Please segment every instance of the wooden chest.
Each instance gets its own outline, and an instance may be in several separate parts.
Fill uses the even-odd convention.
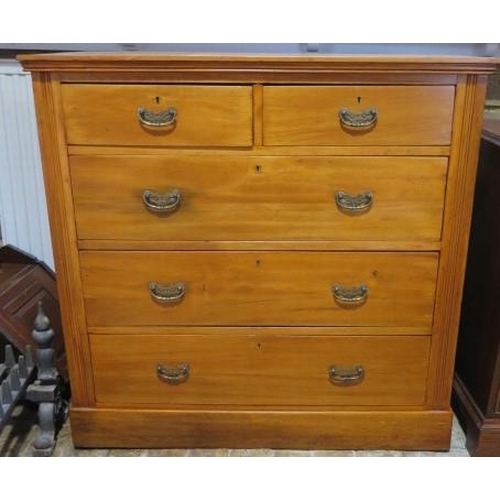
[[[450,397],[463,278],[486,79],[496,61],[480,58],[430,58],[297,56],[63,55],[22,56],[25,69],[32,70],[72,390],[71,423],[75,445],[89,447],[230,447],[447,449],[451,426]]]

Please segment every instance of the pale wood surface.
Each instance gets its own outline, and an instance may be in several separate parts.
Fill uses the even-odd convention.
[[[306,405],[421,405],[424,401],[430,340],[426,337],[336,337],[247,335],[230,336],[218,335],[200,336],[196,335],[144,336],[91,335],[91,343],[97,406],[141,404],[166,407],[177,404],[260,405],[272,406],[289,405],[297,406]],[[354,386],[336,386],[329,381],[328,368],[333,365],[350,368],[361,364],[365,372],[364,380]],[[170,385],[160,380],[156,374],[157,363],[171,367],[188,362],[190,369],[188,380],[178,385]]]
[[[74,156],[70,161],[78,235],[80,239],[167,241],[265,241],[273,240],[414,241],[440,241],[447,163],[446,158],[350,157],[228,157],[172,154],[152,157],[110,156]],[[181,206],[175,213],[159,216],[148,211],[141,200],[144,189],[164,193],[175,188],[181,191]],[[335,202],[335,192],[340,191],[357,194],[370,190],[373,194],[373,207],[365,213],[350,215],[339,209]]]
[[[416,336],[429,334],[418,327],[401,326],[395,327],[386,326],[380,327],[357,327],[353,326],[343,327],[296,327],[271,327],[267,326],[233,327],[219,326],[211,327],[177,326],[124,326],[88,327],[89,334],[108,335],[166,335],[170,336],[177,335],[194,335],[209,336],[213,335],[234,336],[252,336],[259,335],[284,336],[288,337],[295,336],[325,336],[329,337],[336,336]]]
[[[87,447],[178,447],[271,448],[289,448],[290,443],[294,443],[296,449],[410,449],[445,450],[449,448],[452,419],[452,413],[448,411],[400,411],[388,409],[379,411],[282,411],[234,410],[139,410],[95,409],[73,408],[72,415],[73,438],[76,446]]]
[[[99,252],[83,251],[80,255],[83,286],[89,326],[136,325],[258,325],[417,326],[428,332],[432,323],[438,256],[434,253],[232,252]],[[148,286],[151,281],[162,284],[183,282],[187,288],[185,296],[179,304],[159,305],[151,299]],[[369,289],[367,303],[353,307],[340,306],[333,298],[331,290],[333,284],[349,287],[365,284]]]
[[[305,240],[293,240],[285,241],[281,240],[259,241],[254,240],[240,241],[231,240],[227,241],[222,240],[218,241],[194,241],[138,240],[79,240],[79,248],[83,250],[149,250],[153,248],[158,251],[183,250],[200,250],[204,251],[211,250],[239,251],[243,250],[258,251],[263,250],[267,251],[276,250],[283,251],[287,250],[300,251],[424,251],[439,251],[441,247],[441,241],[404,240],[406,241],[395,240],[355,241],[351,240],[331,241]]]
[[[33,74],[34,95],[37,108],[37,117],[44,172],[44,177],[57,280],[58,293],[71,389],[73,404],[86,406],[93,403],[93,386],[91,366],[88,362],[90,354],[86,329],[85,311],[83,302],[72,197],[68,162],[65,150],[63,120],[60,104],[59,83],[46,75]]]
[[[453,109],[454,87],[450,86],[435,87],[413,86],[268,86],[264,88],[263,107],[264,145],[394,145],[446,145],[450,143],[451,135],[451,118]],[[374,126],[365,130],[348,130],[341,126],[338,114],[343,107],[357,113],[375,107],[378,111],[378,119]]]
[[[328,449],[323,445],[321,449],[315,448],[298,449],[282,448],[175,448],[147,448],[143,446],[139,448],[84,448],[76,447],[72,439],[72,419],[67,419],[59,432],[53,457],[372,457],[468,457],[469,455],[465,447],[465,436],[456,418],[453,418],[450,446],[450,451],[435,451],[379,449],[364,450],[360,449]],[[29,405],[23,405],[16,408],[10,421],[0,433],[0,451],[4,457],[29,457],[33,455],[32,444],[37,432],[37,411]]]
[[[271,78],[281,72],[308,72],[317,81],[326,70],[335,73],[347,73],[354,74],[357,80],[362,79],[364,75],[393,73],[397,75],[404,73],[403,78],[409,79],[413,75],[429,74],[433,76],[452,75],[463,73],[493,73],[500,59],[485,57],[449,56],[418,56],[398,55],[388,56],[364,55],[310,55],[217,54],[105,53],[67,53],[65,54],[30,54],[18,56],[24,67],[32,71],[57,71],[95,73],[100,71],[122,73],[133,72],[168,73],[175,74],[181,72],[184,81],[188,80],[188,75],[198,72],[211,73],[232,73],[231,80],[237,80],[239,71],[248,71],[257,82],[264,74]]]
[[[139,446],[442,449],[449,447],[451,417],[449,402],[466,247],[486,77],[499,61],[486,58],[144,55],[67,55],[23,56],[24,67],[33,70],[56,260],[73,392],[72,423],[75,443],[82,446]],[[159,353],[166,357],[191,353],[197,364],[196,377],[178,388],[211,403],[211,410],[174,406],[158,395],[145,367],[132,363],[138,352],[146,364]],[[138,216],[128,201],[137,180],[162,183],[161,189],[169,189],[171,179],[189,184],[184,206],[169,218],[171,233],[158,233],[159,227]],[[343,402],[331,399],[317,411],[311,410],[324,399],[314,369],[316,360],[329,360],[334,350],[349,364],[362,352],[370,369],[363,384],[343,393]],[[362,191],[366,180],[374,183],[377,197],[371,212],[343,224],[329,217],[326,195],[330,172],[349,189]],[[136,128],[137,96],[150,101],[179,98],[179,118],[188,117],[163,138]],[[377,125],[369,132],[354,135],[338,129],[338,106],[353,107],[358,111],[374,105],[381,109]],[[154,280],[165,283],[185,281],[186,297],[174,307],[159,306],[149,297],[148,283]],[[369,285],[368,302],[356,308],[339,307],[331,295],[332,284]],[[100,376],[95,389],[113,408],[96,409],[93,372]],[[272,381],[264,387],[253,368],[266,357],[261,373]],[[164,174],[157,174],[158,156],[169,159]],[[287,379],[300,379],[302,390],[294,392]],[[235,390],[252,374],[247,393]],[[258,186],[253,160],[262,161]],[[204,197],[198,205],[191,196],[203,188]],[[61,83],[65,93],[64,114],[59,94]],[[310,191],[322,193],[318,201],[311,201]],[[294,409],[277,408],[276,398]],[[130,402],[125,391],[130,390],[138,402]],[[311,211],[316,215],[308,220],[302,214]],[[404,368],[412,374],[406,382]],[[343,156],[347,167],[338,167]],[[265,339],[257,350],[256,339]],[[89,351],[90,336],[95,357]]]
[[[422,156],[448,156],[451,150],[450,146],[385,146],[373,145],[360,148],[355,146],[301,146],[299,150],[293,146],[264,146],[256,144],[252,147],[219,149],[215,150],[221,158],[229,157],[234,158],[251,154],[257,154],[265,156],[313,156],[317,157],[326,156]],[[68,145],[68,155],[97,156],[116,155],[127,156],[167,154],[166,150],[160,146],[150,146],[146,147],[134,146],[103,146],[81,145]],[[214,155],[214,149],[209,147],[196,149],[179,147],[174,150],[180,157],[184,155],[210,156]],[[253,122],[259,121],[257,116]]]
[[[176,84],[183,82],[224,85],[231,84],[245,85],[250,84],[266,84],[293,85],[297,84],[356,85],[360,83],[360,76],[352,73],[343,71],[337,71],[331,65],[322,70],[317,71],[309,66],[293,66],[271,71],[247,67],[231,70],[227,68],[195,68],[190,66],[168,69],[164,66],[156,71],[140,69],[129,71],[118,68],[112,71],[114,83],[127,84]],[[363,73],[362,83],[368,85],[455,85],[457,81],[457,76],[452,74],[418,73],[403,75],[397,72],[379,72],[369,73]],[[62,83],[82,83],[105,84],[109,83],[109,72],[103,71],[58,71],[58,77]]]
[[[196,146],[248,146],[252,144],[252,86],[140,85],[76,85],[62,85],[62,95],[68,144],[119,145]],[[156,112],[170,108],[177,109],[177,118],[174,127],[157,128],[153,129],[141,126],[137,116],[138,108],[146,108]]]
[[[263,139],[262,125],[263,101],[263,86],[259,84],[253,85],[253,138],[254,138],[253,142],[255,147],[261,147]]]

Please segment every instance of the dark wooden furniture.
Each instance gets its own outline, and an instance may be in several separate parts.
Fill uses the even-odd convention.
[[[67,416],[67,387],[63,379],[67,379],[65,355],[55,275],[44,263],[12,246],[0,247],[0,346],[8,342],[5,348],[5,360],[0,359],[0,429],[7,422],[15,404],[25,398],[38,404],[38,434],[33,444],[33,454],[37,456],[50,456],[53,452],[56,442],[57,432]],[[21,353],[16,361],[11,344]],[[31,352],[36,353],[36,364],[33,358]]]
[[[30,345],[33,353],[37,347],[32,336],[33,325],[38,311],[38,303],[42,302],[44,310],[51,319],[52,327],[55,331],[54,346],[56,353],[56,365],[60,373],[67,379],[65,355],[55,275],[45,264],[34,257],[11,246],[7,245],[0,248],[0,337],[14,346],[19,352],[24,352],[26,345]]]
[[[500,456],[500,450],[500,120],[485,120],[479,163],[470,241],[459,336],[454,387],[454,408],[467,433],[467,447],[472,456]]]

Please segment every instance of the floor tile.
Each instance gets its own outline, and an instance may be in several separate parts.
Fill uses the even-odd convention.
[[[382,450],[357,450],[353,453],[355,457],[399,457],[403,456],[402,451]]]
[[[187,457],[191,450],[187,449],[148,449],[146,455],[148,457]]]
[[[230,449],[228,456],[233,457],[270,457],[274,456],[274,451],[271,449]]]
[[[313,450],[315,451],[311,451],[311,456],[314,457],[354,457],[355,455],[355,451],[353,450]]]
[[[309,450],[275,450],[274,452],[274,456],[277,457],[311,457],[311,451]]]

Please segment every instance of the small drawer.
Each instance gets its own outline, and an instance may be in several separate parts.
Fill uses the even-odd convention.
[[[447,165],[447,159],[423,157],[227,157],[208,155],[164,155],[160,156],[75,156],[70,159],[78,238],[84,240],[185,241],[267,241],[271,240],[364,241],[440,241]]]
[[[111,85],[67,84],[62,86],[62,95],[68,144],[80,145],[195,146],[251,146],[253,141],[252,124],[252,86],[149,85]]]
[[[426,333],[430,332],[433,314],[438,253],[370,252],[287,252],[209,251],[173,252],[81,251],[80,256],[84,296],[88,326],[157,326],[161,325],[250,326],[397,326],[419,327]]]
[[[360,405],[420,405],[424,404],[430,339],[422,336],[381,337],[345,336],[347,337],[240,335],[237,331],[223,335],[204,335],[200,331],[192,335],[90,335],[96,401],[98,405],[125,405],[136,404],[164,407],[176,405],[265,405],[272,406],[295,405]]]
[[[406,146],[429,145],[450,145],[454,94],[454,87],[450,86],[266,86],[264,90],[263,119],[264,145],[402,145]]]

